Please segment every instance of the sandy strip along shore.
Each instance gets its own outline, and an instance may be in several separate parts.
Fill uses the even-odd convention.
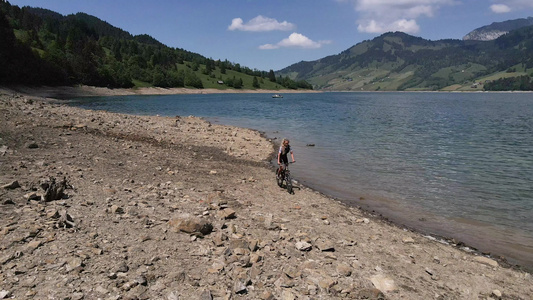
[[[278,187],[268,160],[274,149],[272,144],[255,131],[228,126],[214,125],[195,117],[158,117],[136,116],[78,109],[39,100],[55,93],[26,95],[3,89],[0,95],[0,298],[33,299],[390,299],[531,299],[533,295],[533,279],[529,273],[508,266],[502,261],[466,251],[390,224],[358,209],[349,207],[305,187],[298,187],[292,195]]]
[[[193,94],[205,94],[228,93],[264,93],[277,94],[300,93],[318,93],[318,91],[306,90],[267,90],[259,89],[255,90],[215,89],[199,89],[177,88],[159,88],[155,87],[130,89],[112,89],[88,86],[76,86],[54,87],[38,87],[19,86],[2,89],[7,93],[19,93],[33,96],[31,97],[49,98],[66,99],[78,97],[103,96],[138,95],[158,95]]]

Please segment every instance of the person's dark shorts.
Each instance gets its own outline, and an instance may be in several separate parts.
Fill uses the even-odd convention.
[[[281,162],[285,164],[288,164],[288,157],[285,155],[286,156],[282,155],[280,157]]]

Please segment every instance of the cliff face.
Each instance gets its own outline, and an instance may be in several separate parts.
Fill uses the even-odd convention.
[[[524,27],[533,25],[533,17],[504,21],[505,22],[495,22],[489,25],[478,28],[472,31],[463,37],[463,40],[469,40],[488,41],[496,39],[512,30],[515,30]]]
[[[509,32],[508,31],[494,30],[474,30],[463,37],[463,40],[470,40],[485,41],[489,41],[494,40],[503,35]]]

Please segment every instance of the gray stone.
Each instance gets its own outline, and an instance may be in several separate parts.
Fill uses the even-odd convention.
[[[279,278],[276,280],[274,284],[278,287],[281,288],[291,288],[295,286],[295,281],[289,277],[285,274],[281,274]]]
[[[492,259],[486,257],[478,256],[474,258],[474,261],[479,262],[479,263],[494,267],[498,267],[499,266],[498,262]]]
[[[12,205],[17,204],[11,199],[7,199],[1,204],[8,205]]]
[[[213,295],[212,297],[211,291],[208,290],[204,290],[200,295],[199,300],[213,300]]]
[[[334,243],[328,240],[324,240],[320,239],[316,241],[315,244],[318,249],[323,252],[328,251],[333,252],[335,251],[335,247]]]
[[[236,214],[235,210],[228,208],[226,209],[220,210],[218,213],[218,217],[223,220],[232,219],[236,218]]]
[[[68,259],[66,268],[68,273],[72,271],[81,269],[83,266],[83,262],[81,258],[77,257],[73,257],[73,258]]]
[[[129,268],[127,264],[123,262],[124,263],[121,263],[118,267],[116,271],[117,272],[125,273],[129,271]]]
[[[39,148],[38,144],[35,142],[30,142],[26,144],[26,147],[30,149],[35,149]]]
[[[116,205],[112,205],[110,209],[111,213],[116,214],[124,214],[124,210],[123,208]]]
[[[300,241],[295,244],[296,248],[297,249],[301,251],[310,251],[312,249],[312,245],[309,243],[304,241]]]
[[[24,199],[26,199],[26,201],[37,200],[37,201],[41,200],[41,196],[35,192],[31,192],[29,193],[28,193],[24,195]]]
[[[265,291],[260,295],[260,299],[265,300],[274,300],[275,298],[273,294],[271,294],[273,293],[269,291]]]
[[[207,221],[196,217],[186,216],[180,216],[180,217],[169,220],[170,229],[174,232],[199,233],[206,235],[212,232],[213,228],[213,225]]]
[[[240,248],[243,249],[247,249],[249,248],[249,244],[246,240],[242,239],[231,239],[229,243],[229,248],[232,249],[236,249]]]
[[[14,181],[8,184],[2,186],[3,189],[14,189],[19,188],[21,187],[17,180]]]
[[[295,300],[296,298],[296,296],[289,290],[283,290],[281,297],[281,300]]]
[[[360,299],[379,300],[384,300],[386,299],[384,294],[379,289],[373,288],[369,288],[358,291],[356,298],[356,299]]]
[[[388,292],[390,292],[398,290],[398,288],[393,279],[390,278],[382,274],[378,274],[371,277],[371,281],[374,285],[375,287],[381,291]]]
[[[339,264],[336,268],[337,273],[343,276],[347,277],[351,275],[352,273],[352,267],[347,264],[343,263],[341,264]]]
[[[236,280],[234,284],[233,291],[236,294],[246,294],[247,292],[247,288],[245,284],[240,280]]]
[[[228,238],[223,232],[217,232],[214,236],[212,240],[213,244],[217,247],[225,246],[224,245],[226,240],[227,242]]]
[[[11,292],[9,291],[4,290],[0,291],[0,299],[4,299],[10,296],[11,294]]]
[[[146,276],[144,275],[140,275],[134,280],[140,285],[146,286],[148,282]]]
[[[493,295],[498,298],[498,299],[502,297],[502,295],[501,291],[500,291],[496,289],[497,290],[493,290],[492,292],[492,296]]]
[[[410,244],[415,243],[415,240],[414,239],[410,237],[405,237],[407,238],[403,238],[402,241],[402,242],[406,244]]]
[[[48,202],[61,199],[65,196],[64,192],[68,185],[67,184],[66,178],[64,178],[60,181],[58,183],[54,177],[50,178],[50,182],[48,182],[41,184],[41,186],[45,191],[42,201]]]

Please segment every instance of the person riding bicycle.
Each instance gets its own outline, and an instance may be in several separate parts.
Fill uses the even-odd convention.
[[[283,139],[278,152],[278,163],[279,167],[277,171],[277,175],[279,176],[283,170],[284,165],[289,163],[287,155],[290,153],[293,164],[295,162],[293,152],[289,144],[291,142],[287,139]]]

